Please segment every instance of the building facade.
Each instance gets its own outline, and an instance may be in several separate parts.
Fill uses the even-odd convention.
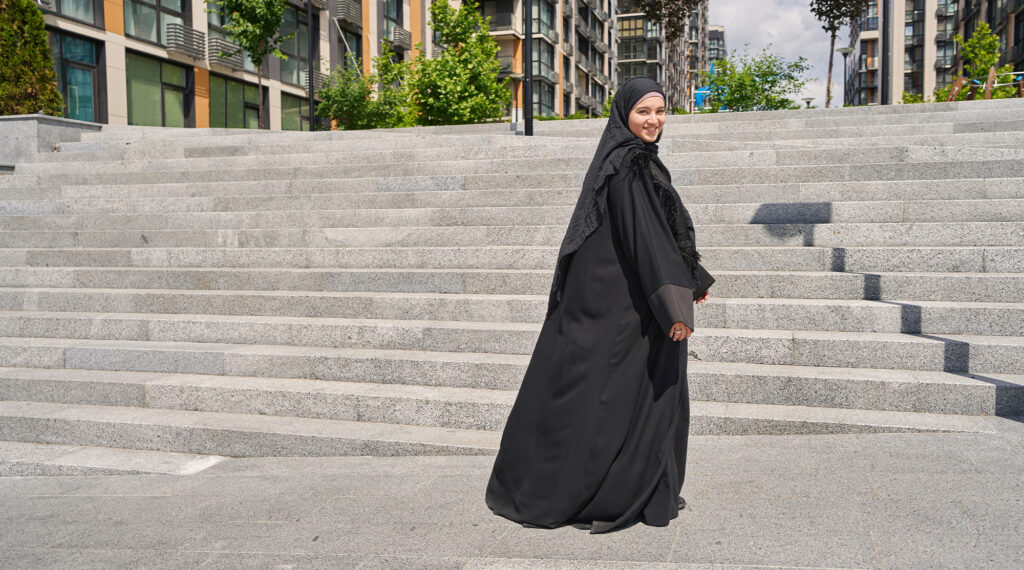
[[[633,77],[646,77],[659,83],[666,92],[668,108],[692,109],[692,93],[699,85],[699,76],[707,70],[708,56],[708,0],[702,0],[691,13],[683,34],[674,41],[668,41],[661,25],[650,20],[629,0],[619,0],[619,12],[617,16],[618,43],[617,64],[617,85]]]
[[[37,0],[43,12],[67,117],[101,123],[179,127],[211,127],[309,130],[308,89],[317,89],[332,69],[354,60],[368,73],[384,39],[390,40],[397,59],[413,59],[419,41],[430,58],[440,54],[429,21],[428,0],[307,0],[289,0],[280,33],[295,35],[281,46],[288,60],[269,56],[263,65],[263,88],[258,85],[256,70],[247,56],[227,40],[221,17],[208,13],[204,0]],[[534,114],[570,114],[580,109],[598,115],[612,88],[614,61],[614,2],[607,0],[532,1]],[[513,97],[506,116],[517,121],[522,114],[524,15],[522,0],[482,0],[479,11],[491,19],[490,32],[500,46],[501,77],[511,77]],[[267,116],[258,116],[261,100]]]
[[[980,22],[987,22],[1000,41],[1001,60],[998,65],[1013,64],[1016,70],[1024,70],[1024,0],[892,0],[892,24],[890,28],[890,86],[893,102],[900,102],[903,92],[931,97],[936,89],[949,85],[963,71],[963,60],[952,37],[958,33],[969,39]],[[854,105],[881,104],[882,42],[885,15],[882,0],[871,0],[862,18],[852,26],[850,47],[855,49],[847,61],[844,103]]]
[[[709,45],[708,52],[708,58],[710,62],[713,62],[727,59],[728,56],[725,27],[720,25],[709,25],[708,30]]]

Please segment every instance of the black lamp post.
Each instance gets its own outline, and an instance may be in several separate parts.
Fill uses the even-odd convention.
[[[533,136],[532,80],[532,0],[525,0],[525,37],[523,51],[524,68],[523,87],[522,91],[523,95],[524,115],[524,132],[525,136]]]
[[[313,62],[314,46],[313,37],[312,0],[306,0],[307,30],[307,48],[308,60],[307,81],[309,124],[309,131],[315,131],[314,114],[314,92],[315,80]]]
[[[843,56],[844,67],[843,74],[844,80],[843,85],[844,89],[843,94],[843,99],[844,107],[848,102],[847,94],[848,66],[847,61],[849,56],[854,50],[850,47],[845,47],[835,50]]]

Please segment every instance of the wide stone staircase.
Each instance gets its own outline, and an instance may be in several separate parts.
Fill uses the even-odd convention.
[[[299,133],[106,127],[0,176],[0,473],[194,472],[225,456],[493,454],[540,328],[556,252],[605,121],[536,122],[534,137],[517,136],[506,124],[355,132]],[[697,315],[697,330],[689,344],[693,434],[789,434],[992,430],[993,416],[1024,416],[1024,106],[1016,100],[946,104],[669,117],[659,152],[697,225],[698,245],[718,282]]]

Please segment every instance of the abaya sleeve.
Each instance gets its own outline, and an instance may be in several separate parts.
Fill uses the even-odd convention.
[[[682,256],[666,220],[651,179],[647,164],[643,161],[631,160],[631,167],[623,169],[608,180],[608,213],[622,248],[625,260],[637,274],[644,294],[655,317],[667,334],[675,322],[683,322],[694,331],[693,291],[696,285],[693,268]]]

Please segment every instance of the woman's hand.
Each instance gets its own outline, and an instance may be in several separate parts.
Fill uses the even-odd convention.
[[[695,303],[702,303],[708,300],[709,298],[709,291],[711,290],[706,290],[702,296],[695,300]]]
[[[680,321],[675,323],[670,329],[668,336],[674,341],[678,341],[689,338],[693,332],[684,322]]]

